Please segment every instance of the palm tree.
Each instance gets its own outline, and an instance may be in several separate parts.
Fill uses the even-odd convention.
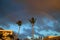
[[[36,21],[33,16],[30,20],[29,20],[32,25],[32,40],[34,40],[34,25]]]
[[[20,20],[15,24],[18,24],[19,28],[18,30],[18,34],[19,36],[20,29],[20,25],[21,27],[22,21]]]

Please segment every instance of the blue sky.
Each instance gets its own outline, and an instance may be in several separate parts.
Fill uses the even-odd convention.
[[[43,20],[44,20],[44,25],[41,25],[41,26],[40,25],[39,26],[37,24],[35,24],[34,29],[35,30],[35,37],[38,37],[40,34],[41,36],[51,36],[52,35],[52,36],[60,36],[60,32],[59,32],[55,29],[54,25],[57,24],[55,22],[51,20],[50,21],[47,19],[47,20],[44,20],[45,18]],[[21,28],[20,28],[20,34],[26,34],[26,37],[31,37],[31,30],[32,30],[32,27],[31,24],[29,23],[29,21],[26,24],[22,24]],[[20,27],[17,24],[14,24],[14,23],[8,23],[9,26],[9,28],[8,27],[7,28],[2,26],[1,27],[3,27],[5,30],[13,30],[14,32],[18,32],[18,27]],[[48,20],[48,21],[47,20]],[[48,21],[49,21],[49,22]],[[46,23],[45,22],[46,22]],[[55,23],[55,24],[54,24]],[[55,30],[56,30],[56,31]],[[56,34],[57,34],[57,35]]]

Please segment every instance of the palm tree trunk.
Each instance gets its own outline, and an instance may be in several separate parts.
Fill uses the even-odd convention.
[[[34,24],[32,24],[32,40],[34,40]]]
[[[19,25],[18,31],[18,35],[19,37],[20,27]]]

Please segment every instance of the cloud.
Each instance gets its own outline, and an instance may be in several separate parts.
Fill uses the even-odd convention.
[[[60,22],[59,16],[60,18],[60,11],[59,13],[60,9],[60,0],[24,0],[26,1],[22,0],[24,1],[20,0],[15,0],[11,1],[3,1],[3,4],[2,2],[0,9],[1,7],[0,12],[0,25],[3,24],[1,25],[5,26],[9,27],[7,26],[11,27],[12,30],[12,27],[17,28],[15,26],[16,24],[15,23],[17,22],[15,21],[22,20],[24,26],[21,26],[25,28],[24,30],[23,28],[24,33],[26,33],[26,35],[22,34],[22,37],[31,36],[31,29],[29,24],[30,24],[28,20],[29,19],[32,17],[38,18],[37,19],[37,21],[35,25],[35,34],[38,35],[44,35],[39,33],[39,32],[44,30],[45,30],[47,30],[46,31],[44,32],[47,33],[45,32],[47,31],[48,32],[48,31],[51,32],[48,30],[57,31],[55,32],[60,32],[60,31],[59,27],[60,29],[59,25],[60,27],[60,23],[59,20]],[[10,22],[12,22],[11,25],[10,25],[9,26]],[[13,23],[14,25],[12,26]],[[49,33],[48,35],[50,35]],[[19,3],[18,4],[18,2],[19,2]],[[20,4],[20,2],[21,2],[21,3]],[[2,5],[3,5],[3,6],[2,7]],[[55,11],[56,11],[56,12],[55,13]],[[57,23],[56,24],[56,22],[57,22]],[[58,22],[59,22],[59,23],[58,24]],[[26,25],[25,26],[25,24],[26,24]],[[37,28],[36,29],[36,27],[37,27]],[[30,28],[30,29],[29,30],[29,28]],[[15,31],[16,31],[16,30],[15,29]],[[27,34],[27,32],[28,32],[28,33]],[[53,33],[53,35],[54,35],[54,34]],[[43,32],[42,32],[42,33],[43,33]]]
[[[53,11],[55,12],[51,11],[53,12],[49,12],[49,15],[53,17],[53,18],[59,22],[60,22],[59,16],[60,18],[59,14],[60,16],[60,11]]]
[[[54,29],[56,32],[60,32],[60,23],[56,24],[55,23]]]
[[[35,11],[36,12],[43,11],[56,10],[60,9],[60,5],[58,4],[60,4],[60,0],[26,0],[28,1],[29,9],[30,7],[29,11],[30,9],[33,13]]]

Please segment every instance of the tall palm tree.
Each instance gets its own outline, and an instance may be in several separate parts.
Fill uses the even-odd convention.
[[[22,21],[20,20],[15,24],[18,24],[19,28],[18,30],[18,34],[19,36],[20,29],[20,25],[21,27]]]
[[[32,25],[32,40],[34,40],[34,25],[36,21],[37,20],[33,17],[29,20]]]

